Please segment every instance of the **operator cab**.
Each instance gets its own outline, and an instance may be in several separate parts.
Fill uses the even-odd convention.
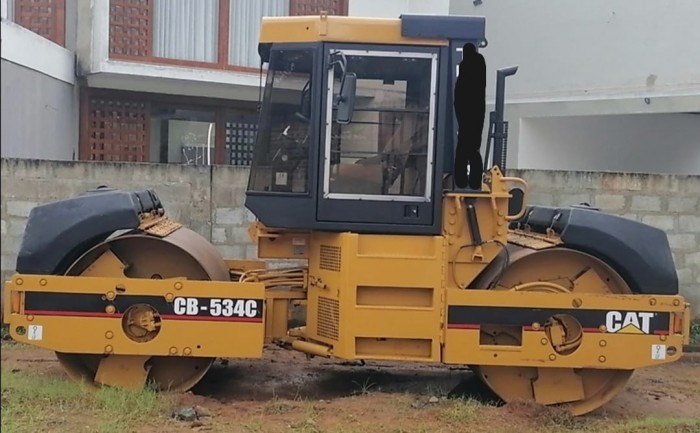
[[[456,133],[452,104],[452,95],[461,48],[467,41],[479,46],[484,42],[484,19],[473,17],[404,16],[399,19],[369,19],[321,16],[289,18],[264,18],[259,52],[268,69],[245,205],[268,227],[368,233],[394,233],[439,234],[443,177],[451,165]],[[354,26],[343,26],[351,20]]]

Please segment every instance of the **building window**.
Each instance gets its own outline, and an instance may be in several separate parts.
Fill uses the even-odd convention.
[[[65,46],[65,0],[8,0],[8,17],[21,26],[29,30],[62,46]]]
[[[233,115],[228,117],[225,123],[225,164],[244,166],[249,166],[252,161],[253,148],[257,132],[258,120],[257,115],[250,115]]]
[[[259,68],[261,63],[258,51],[258,44],[262,17],[283,16],[289,15],[290,0],[230,0],[230,11],[229,20],[230,26],[228,46],[229,51],[228,56],[230,65],[234,65],[253,68]]]
[[[164,163],[175,163],[187,165],[212,165],[216,162],[215,142],[216,136],[215,113],[211,111],[203,111],[169,107],[155,107],[151,112],[150,161]]]
[[[258,117],[254,102],[235,101],[88,88],[82,88],[80,119],[80,160],[108,161],[150,162],[192,165],[205,165],[224,164],[250,166],[257,131]]]
[[[155,57],[217,63],[219,17],[219,0],[152,0],[154,9],[153,24],[153,54]]]
[[[222,63],[228,52],[228,0],[152,0],[110,0],[110,40],[109,51],[112,58],[137,60],[154,63],[168,63],[199,66]],[[225,29],[226,36],[225,43],[221,45],[220,29]]]
[[[150,104],[146,101],[132,98],[91,95],[84,93],[81,108],[81,134],[80,159],[99,161],[120,161],[143,162],[149,161],[149,130]]]
[[[144,62],[210,68],[251,71],[260,67],[260,60],[257,51],[261,20],[264,16],[317,15],[324,11],[331,15],[348,15],[348,0],[110,0],[110,41],[109,50],[111,58]]]
[[[152,0],[110,0],[109,21],[109,51],[111,57],[125,56],[140,57],[147,57],[151,55],[152,51]]]

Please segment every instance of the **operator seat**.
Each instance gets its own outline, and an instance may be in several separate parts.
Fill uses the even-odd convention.
[[[425,178],[425,156],[411,155],[415,153],[424,153],[427,148],[426,132],[428,123],[426,114],[414,113],[403,113],[395,116],[398,126],[390,138],[380,149],[378,155],[361,159],[353,163],[339,163],[332,175],[333,192],[376,194],[389,194],[390,190],[402,173],[407,177],[411,177],[414,182]],[[409,190],[403,194],[415,195]],[[401,179],[405,185],[407,179]]]

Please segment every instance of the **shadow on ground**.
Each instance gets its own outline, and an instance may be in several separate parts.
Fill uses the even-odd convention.
[[[497,405],[501,401],[469,369],[420,364],[398,364],[332,362],[325,360],[271,360],[259,361],[217,361],[200,383],[191,391],[195,394],[214,398],[220,401],[262,401],[274,398],[293,399],[334,399],[372,392],[403,394],[407,393],[452,398],[471,398]]]

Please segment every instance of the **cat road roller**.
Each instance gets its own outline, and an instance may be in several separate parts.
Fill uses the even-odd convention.
[[[14,274],[5,286],[4,319],[14,340],[52,350],[69,376],[95,385],[185,391],[201,380],[216,358],[259,358],[266,344],[277,344],[309,355],[344,360],[403,361],[467,366],[504,401],[527,400],[546,405],[564,405],[574,414],[584,414],[604,405],[623,388],[635,369],[678,361],[689,338],[690,308],[678,291],[678,282],[667,236],[660,230],[583,205],[549,207],[527,204],[528,186],[524,179],[506,176],[507,124],[503,122],[504,78],[515,73],[515,67],[498,70],[496,107],[489,120],[481,188],[455,187],[452,170],[457,127],[453,112],[453,91],[464,44],[486,47],[485,22],[481,17],[404,15],[394,20],[322,16],[263,18],[258,52],[268,72],[261,93],[260,117],[244,205],[257,217],[248,230],[259,254],[257,260],[225,259],[204,237],[168,218],[155,187],[138,191],[98,188],[76,197],[37,206],[30,212]],[[304,311],[305,320],[290,320],[297,310]]]

